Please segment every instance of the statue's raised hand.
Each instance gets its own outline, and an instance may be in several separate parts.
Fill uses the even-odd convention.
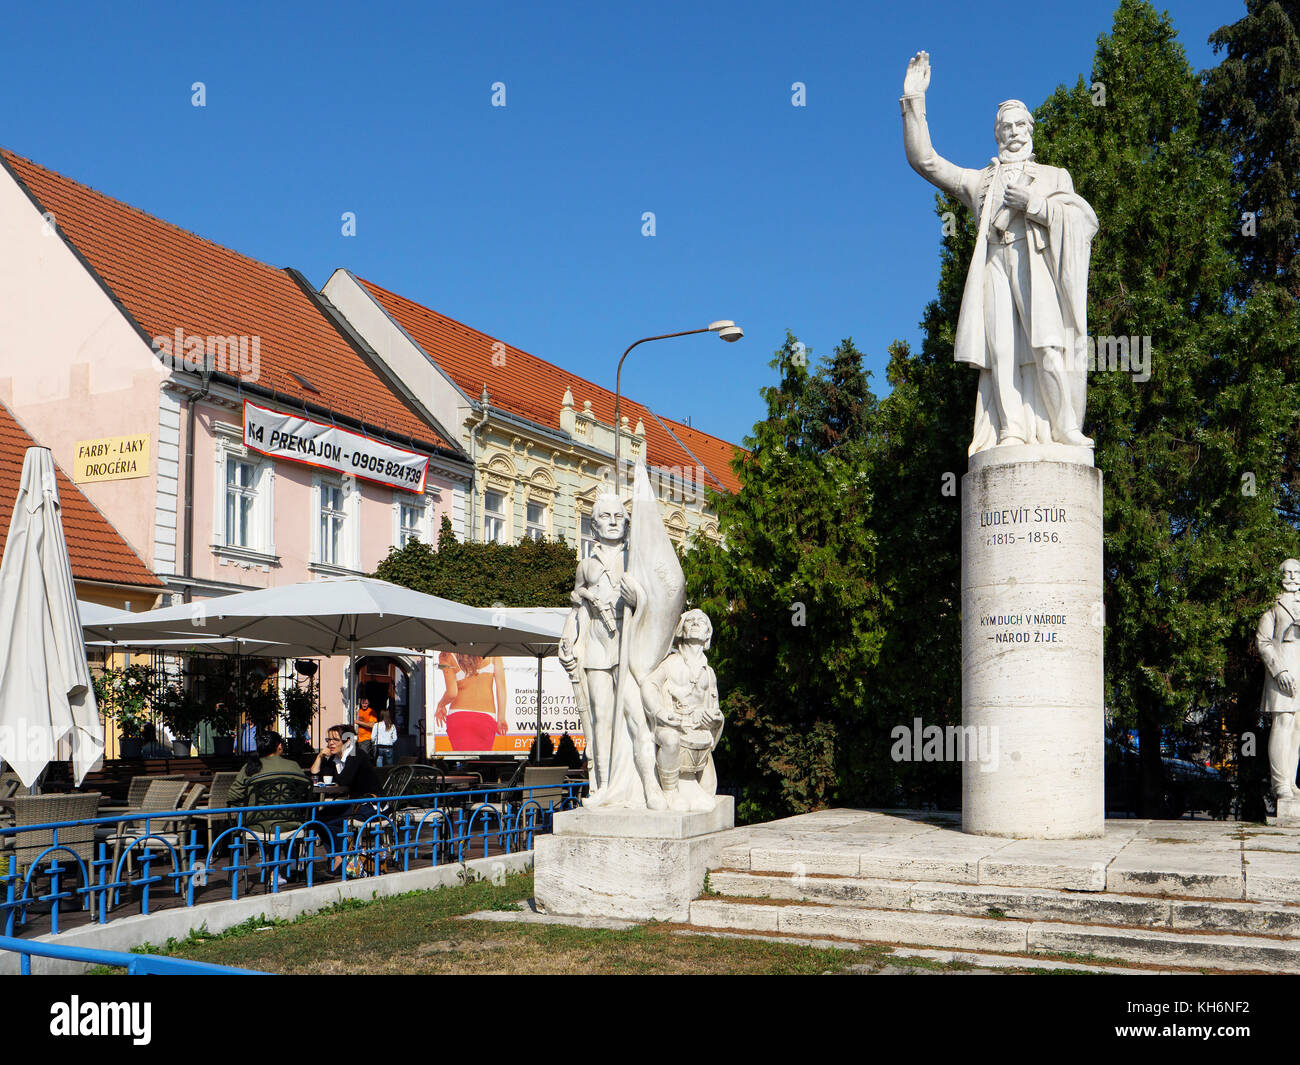
[[[914,95],[924,95],[929,86],[931,73],[929,56],[927,52],[920,51],[909,62],[905,76],[903,92],[905,96]]]

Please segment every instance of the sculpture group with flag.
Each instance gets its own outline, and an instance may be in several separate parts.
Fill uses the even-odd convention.
[[[572,680],[590,753],[591,791],[585,806],[659,810],[713,810],[717,783],[711,755],[723,728],[715,675],[705,656],[713,630],[707,615],[698,610],[685,611],[685,580],[676,551],[664,527],[644,464],[636,465],[630,521],[617,494],[602,495],[593,506],[592,523],[597,547],[577,565],[571,612],[564,629],[559,656]]]
[[[538,908],[551,914],[684,921],[734,820],[734,798],[718,794],[712,755],[723,728],[716,679],[706,657],[713,628],[701,610],[685,610],[685,579],[675,548],[664,527],[644,464],[636,465],[629,517],[618,494],[604,494],[593,505],[592,523],[598,544],[579,564],[558,654],[572,681],[587,740],[590,792],[582,808],[554,812],[551,831],[534,840],[534,897]]]

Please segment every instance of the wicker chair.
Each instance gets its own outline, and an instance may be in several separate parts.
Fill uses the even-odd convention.
[[[213,774],[208,793],[207,809],[214,810],[227,808],[230,789],[238,775],[236,771],[221,771]],[[220,814],[197,814],[195,818],[206,826],[206,843],[210,851],[214,838],[230,824],[230,815]]]
[[[280,837],[287,840],[312,815],[309,809],[289,810],[257,809],[261,807],[269,807],[309,802],[311,797],[311,783],[306,777],[275,775],[260,779],[254,776],[249,782],[248,809],[243,818],[243,824],[248,833],[265,842],[274,838],[278,829]],[[294,848],[300,856],[305,852],[306,842],[304,833]],[[318,836],[317,856],[326,853],[327,845],[320,843]],[[277,868],[273,873],[283,881],[284,873]],[[282,859],[290,858],[290,854],[281,854]]]
[[[187,842],[191,824],[195,819],[195,815],[155,822],[151,826],[153,835],[159,836],[177,847],[181,847]],[[188,812],[197,808],[199,801],[206,793],[206,786],[199,784],[192,784],[175,809]]]
[[[188,781],[182,778],[152,778],[142,800],[131,813],[148,814],[168,812],[179,809],[185,790],[190,786]],[[115,833],[110,832],[114,842],[113,854],[114,872],[124,841],[129,845],[145,833],[146,821],[134,820],[119,822]],[[177,819],[155,820],[147,822],[147,827],[155,834],[160,831],[168,831]]]
[[[14,799],[14,827],[45,825],[61,822],[89,820],[97,816],[101,793],[68,793],[48,796],[19,796]],[[54,843],[55,828],[17,833],[4,839],[4,856],[15,855],[20,868],[26,868]],[[69,848],[79,858],[88,863],[93,859],[95,836],[93,824],[68,826],[57,830],[59,846]],[[67,865],[72,861],[65,851],[56,852],[61,865]]]
[[[104,814],[108,815],[117,812],[134,812],[141,809],[151,786],[156,781],[162,780],[177,781],[185,780],[182,776],[174,774],[165,776],[152,776],[142,775],[133,777],[130,782],[126,803],[110,805],[104,808]]]
[[[548,803],[562,799],[566,793],[565,784],[568,773],[567,767],[531,766],[525,769],[523,776],[523,786],[543,786],[532,792],[524,794],[524,800],[536,800],[545,811]]]

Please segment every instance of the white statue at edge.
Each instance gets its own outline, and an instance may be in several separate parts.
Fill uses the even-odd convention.
[[[679,668],[688,663],[691,685],[699,683],[699,668],[711,629],[705,634],[697,619],[684,619],[685,581],[675,549],[663,525],[645,467],[636,464],[631,521],[617,495],[603,493],[593,505],[592,526],[598,542],[591,556],[578,562],[571,600],[573,607],[563,629],[558,657],[571,677],[587,743],[591,790],[584,806],[662,810],[713,809],[716,786],[710,750],[700,757],[698,728],[685,723],[700,721],[717,736],[722,730],[713,670],[707,670],[712,702],[702,705],[680,687]],[[664,686],[674,684],[671,692],[666,710]],[[679,651],[671,653],[676,635]]]
[[[970,209],[978,220],[976,246],[965,284],[954,346],[954,358],[981,369],[971,454],[999,445],[1058,443],[1091,448],[1093,441],[1081,433],[1086,403],[1087,343],[1087,280],[1091,241],[1099,226],[1094,211],[1074,190],[1068,171],[1033,161],[1033,116],[1022,102],[1011,99],[998,106],[994,129],[999,154],[983,169],[964,169],[937,155],[931,144],[925,113],[925,94],[930,82],[929,53],[919,52],[908,63],[901,103],[907,160],[916,172]]]
[[[1268,750],[1272,791],[1277,800],[1295,799],[1297,771],[1300,766],[1300,721],[1296,718],[1300,708],[1300,561],[1289,557],[1280,566],[1282,592],[1260,619],[1255,636],[1256,646],[1265,665],[1265,676],[1260,711],[1271,717]]]

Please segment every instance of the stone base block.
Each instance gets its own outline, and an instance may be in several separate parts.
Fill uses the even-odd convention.
[[[1267,822],[1271,825],[1276,825],[1284,827],[1300,827],[1300,799],[1277,799],[1276,804],[1276,816],[1268,818]]]
[[[538,908],[549,914],[610,917],[635,920],[688,921],[691,901],[700,896],[709,865],[717,862],[727,831],[734,825],[734,799],[723,795],[710,813],[613,810],[573,810],[556,815],[552,834],[536,837],[534,848],[534,895]]]

